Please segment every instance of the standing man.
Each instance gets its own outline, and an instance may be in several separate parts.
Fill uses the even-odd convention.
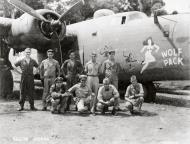
[[[40,65],[40,75],[41,79],[44,79],[44,87],[42,99],[42,103],[43,107],[42,110],[44,111],[48,110],[47,109],[46,99],[49,94],[49,91],[51,86],[54,82],[55,78],[58,76],[60,76],[60,66],[58,61],[54,59],[53,60],[54,53],[52,49],[49,49],[47,52],[47,56],[48,58],[42,61],[42,63]]]
[[[138,83],[135,75],[132,75],[130,81],[131,81],[131,85],[128,86],[126,91],[125,98],[126,102],[127,100],[126,105],[127,109],[128,108],[132,115],[133,113],[133,108],[134,106],[137,107],[137,108],[140,113],[142,105],[144,101],[143,95],[144,97],[144,93],[143,89],[142,84]]]
[[[108,59],[104,61],[102,66],[103,70],[103,74],[104,73],[106,78],[109,78],[110,82],[110,84],[114,85],[118,90],[118,75],[120,68],[120,67],[119,63],[116,63],[115,60],[115,50],[111,50],[109,51],[109,55]]]
[[[25,51],[25,57],[17,62],[15,64],[16,67],[20,66],[22,72],[21,76],[20,91],[20,101],[19,99],[20,109],[17,110],[21,111],[24,110],[24,105],[26,97],[27,94],[29,101],[30,105],[30,109],[33,110],[37,110],[34,106],[34,97],[33,99],[34,91],[34,79],[33,68],[36,67],[37,69],[38,65],[37,62],[33,59],[30,57],[31,53],[31,49],[30,48],[26,48]]]
[[[101,111],[102,114],[105,114],[106,109],[108,109],[108,107],[113,106],[112,114],[114,115],[118,114],[116,112],[117,109],[118,111],[119,101],[118,103],[119,97],[119,93],[115,87],[116,86],[111,85],[109,80],[108,78],[104,78],[103,82],[103,86],[100,87],[98,91],[98,95],[97,97],[98,101],[97,105],[97,109]]]
[[[80,61],[76,60],[76,55],[74,51],[71,51],[69,55],[69,59],[64,61],[64,62],[61,67],[61,69],[63,73],[64,77],[65,76],[67,80],[67,85],[68,89],[74,85],[78,82],[79,75],[82,73],[83,69],[83,67]]]
[[[80,61],[76,60],[76,55],[74,51],[71,51],[69,55],[69,59],[68,60],[64,60],[66,61],[62,64],[61,69],[63,73],[63,74],[67,80],[67,89],[68,89],[74,85],[78,82],[79,75],[82,73],[83,69],[83,67]],[[71,103],[71,97],[69,97],[66,110],[69,110],[69,107]]]
[[[91,89],[94,94],[95,92],[95,97],[93,99],[93,105],[91,111],[92,114],[95,114],[96,98],[98,93],[99,83],[99,78],[98,78],[100,71],[100,65],[96,62],[97,54],[93,52],[91,55],[91,59],[90,61],[86,63],[85,68],[85,72],[86,72],[88,77],[87,78],[87,84]]]

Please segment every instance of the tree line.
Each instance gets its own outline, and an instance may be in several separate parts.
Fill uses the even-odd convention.
[[[74,23],[82,21],[90,18],[93,17],[94,12],[100,9],[109,9],[115,12],[115,13],[133,11],[141,11],[148,15],[146,16],[151,16],[154,10],[162,8],[165,4],[162,0],[85,0],[85,5],[81,7],[81,9],[69,13],[66,18],[66,22],[69,23]],[[72,5],[78,1],[79,0],[20,0],[30,6],[34,9],[40,9],[44,8],[53,10],[58,13],[61,14],[68,10]],[[7,17],[18,18],[20,15],[24,13],[10,5],[6,0],[2,0],[4,15],[2,16]]]

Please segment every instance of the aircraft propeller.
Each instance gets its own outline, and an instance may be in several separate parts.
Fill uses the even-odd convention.
[[[62,24],[60,23],[64,23],[65,17],[68,13],[77,9],[79,9],[77,8],[81,6],[81,4],[84,5],[85,4],[84,0],[81,0],[77,2],[72,6],[65,12],[61,15],[59,19],[55,21],[52,21],[51,24],[52,27],[56,27],[60,25]]]
[[[38,14],[35,10],[26,4],[18,0],[7,0],[8,2],[17,8],[24,12],[28,13],[28,14],[33,16],[39,20],[47,22],[49,22],[49,21],[45,19],[42,15]]]
[[[62,52],[60,42],[59,36],[57,32],[57,29],[61,27],[62,23],[64,23],[65,17],[68,13],[72,11],[77,10],[80,6],[85,4],[84,0],[80,0],[77,2],[72,6],[65,12],[62,14],[58,20],[51,20],[51,21],[47,19],[42,15],[38,13],[32,8],[26,4],[21,1],[17,0],[7,0],[8,2],[17,8],[26,13],[27,13],[32,16],[39,20],[40,20],[46,23],[51,30],[52,31],[51,36],[51,40],[59,42],[57,43],[58,45],[61,56],[61,63],[63,59],[62,56]]]
[[[55,31],[56,28],[61,26],[62,23],[64,23],[65,16],[70,12],[76,10],[79,6],[80,8],[81,4],[83,5],[85,4],[84,0],[81,0],[75,3],[74,5],[61,15],[59,19],[57,20],[50,21],[45,18],[45,17],[38,13],[32,8],[26,4],[21,1],[17,0],[7,0],[8,2],[17,8],[24,12],[28,13],[28,14],[33,16],[37,19],[43,21],[47,23],[50,23],[50,25],[53,31]]]
[[[64,22],[65,17],[68,13],[77,9],[79,8],[77,7],[81,7],[80,6],[85,4],[84,0],[81,0],[77,2],[72,6],[65,12],[60,16],[59,21]]]

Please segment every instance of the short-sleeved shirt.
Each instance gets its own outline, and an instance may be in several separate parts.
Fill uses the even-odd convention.
[[[92,91],[91,90],[87,85],[83,87],[82,88],[80,83],[79,83],[77,84],[76,84],[67,91],[71,93],[75,93],[75,94],[77,98],[86,98],[92,94]]]
[[[40,66],[41,74],[42,76],[47,77],[45,76],[50,77],[56,77],[57,72],[61,71],[60,70],[60,66],[58,61],[54,59],[48,60],[50,59],[46,59],[44,60],[43,60]]]
[[[117,76],[119,72],[120,67],[118,63],[110,61],[108,58],[105,62],[104,60],[103,66],[103,70],[105,74],[105,77],[109,77],[107,78],[112,77],[117,79],[118,76]]]
[[[125,94],[125,97],[134,96],[136,94],[143,94],[144,93],[143,89],[142,84],[138,83],[134,85],[132,85],[132,84],[128,86]]]
[[[109,88],[107,91],[104,86],[101,86],[99,89],[97,98],[100,102],[102,100],[105,101],[110,100],[112,98],[119,98],[119,93],[117,89],[112,85],[110,83]]]
[[[20,66],[22,73],[22,75],[33,75],[33,69],[34,67],[38,67],[38,65],[36,61],[34,59],[30,58],[29,64],[26,59],[27,58],[24,58],[20,60],[15,63],[16,68],[18,66]]]
[[[83,68],[81,63],[79,63],[81,62],[77,60],[73,61],[69,59],[65,61],[61,67],[61,68],[63,71],[65,75],[71,74],[72,75],[80,74],[81,73]]]
[[[93,61],[88,61],[90,62],[86,63],[85,68],[86,73],[87,71],[87,75],[91,75],[96,76],[99,74],[99,70],[100,66],[97,62],[95,63],[91,62]]]

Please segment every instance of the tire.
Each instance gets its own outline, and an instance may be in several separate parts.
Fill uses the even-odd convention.
[[[6,68],[1,68],[0,71],[0,99],[6,99],[13,94],[13,77],[11,72],[10,69]]]
[[[156,96],[156,89],[153,83],[154,82],[150,82],[150,83],[143,84],[144,94],[145,103],[146,102],[155,102]]]

